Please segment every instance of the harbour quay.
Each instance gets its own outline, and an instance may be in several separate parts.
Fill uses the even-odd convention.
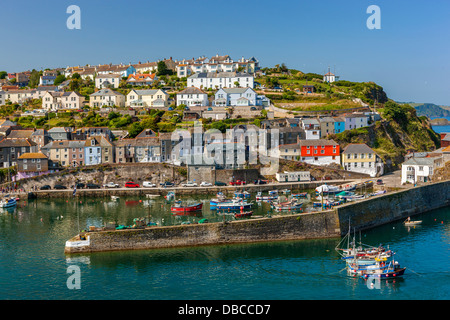
[[[276,189],[288,189],[294,191],[311,190],[325,183],[324,181],[313,181],[309,182],[297,182],[277,183],[261,184],[259,185],[251,184],[239,186],[222,186],[200,187],[168,187],[164,188],[160,187],[146,188],[142,187],[136,188],[109,188],[87,189],[76,189],[75,197],[99,197],[122,196],[130,196],[165,195],[171,191],[176,193],[176,195],[214,195],[220,192],[227,194],[232,194],[237,190],[245,190],[251,193],[270,191]],[[28,193],[28,197],[37,199],[42,198],[70,198],[74,197],[74,190],[70,189],[56,190],[52,189],[50,190],[39,190]],[[332,185],[348,183],[354,183],[357,181],[347,180],[331,180],[326,183]]]
[[[220,222],[202,224],[182,225],[162,227],[155,226],[136,229],[117,230],[104,228],[81,233],[66,241],[65,254],[107,251],[163,248],[189,246],[214,245],[251,242],[297,240],[340,237],[346,234],[350,226],[355,232],[372,228],[446,206],[450,205],[450,180],[388,193],[356,202],[341,205],[325,211],[295,214],[277,217],[269,217],[228,222],[224,223]]]

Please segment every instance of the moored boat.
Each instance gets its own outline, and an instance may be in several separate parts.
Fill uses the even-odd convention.
[[[261,192],[258,192],[256,196],[256,200],[259,201],[269,201],[278,199],[278,196],[277,195],[273,195],[263,196]]]
[[[248,211],[246,212],[235,213],[234,215],[235,217],[236,218],[251,217],[253,213],[253,211]]]
[[[203,206],[203,203],[197,203],[193,205],[184,206],[180,205],[171,206],[171,212],[176,213],[185,213],[192,212],[201,211]]]
[[[5,197],[4,199],[0,201],[0,206],[3,208],[7,208],[12,207],[17,205],[17,201],[15,197]]]
[[[308,193],[307,192],[303,192],[303,193],[292,194],[292,197],[300,198],[304,198],[307,197]]]
[[[216,205],[216,209],[219,210],[244,210],[251,209],[253,205],[253,203],[240,199],[234,199],[229,202],[219,203]]]
[[[317,195],[324,194],[322,195],[341,193],[339,192],[346,191],[351,191],[356,189],[356,185],[354,184],[349,184],[337,186],[325,184],[320,186],[315,189]]]
[[[405,221],[404,224],[406,226],[412,226],[419,225],[423,222],[421,220],[418,220],[414,221]]]
[[[406,269],[407,268],[401,268],[398,262],[393,260],[394,251],[388,250],[381,246],[376,247],[370,246],[360,243],[360,245],[356,247],[356,242],[354,236],[350,243],[350,228],[348,233],[336,247],[336,251],[341,255],[346,264],[348,275],[361,276],[365,278],[371,277],[384,278],[390,278],[399,277],[403,275]],[[340,248],[340,244],[347,240],[347,248]]]
[[[303,203],[300,202],[300,203],[293,199],[293,200],[285,202],[278,202],[272,203],[272,208],[273,206],[274,210],[281,211],[286,211],[301,210],[303,206]]]

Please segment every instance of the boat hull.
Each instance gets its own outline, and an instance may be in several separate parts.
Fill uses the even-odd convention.
[[[203,204],[204,203],[198,203],[198,204],[191,206],[172,206],[171,208],[171,212],[176,213],[178,213],[193,212],[202,210]]]
[[[218,204],[216,207],[217,210],[244,210],[253,208],[251,203],[237,204],[231,204],[233,203],[227,204],[227,203],[225,204]]]

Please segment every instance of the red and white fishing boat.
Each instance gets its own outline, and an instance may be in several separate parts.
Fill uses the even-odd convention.
[[[238,218],[251,217],[253,213],[253,211],[249,211],[245,212],[241,211],[240,213],[236,213],[234,214],[235,218]]]
[[[196,203],[198,204],[190,205],[186,206],[178,205],[171,206],[171,212],[176,213],[185,213],[192,212],[201,211],[203,206],[203,203]]]

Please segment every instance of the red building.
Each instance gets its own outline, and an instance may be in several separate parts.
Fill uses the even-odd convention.
[[[440,134],[441,138],[441,147],[446,147],[450,146],[450,133],[442,133]]]
[[[316,165],[325,165],[333,163],[340,164],[340,148],[339,144],[332,140],[322,139],[318,139],[316,140],[300,140],[299,142],[301,153],[301,161]]]

